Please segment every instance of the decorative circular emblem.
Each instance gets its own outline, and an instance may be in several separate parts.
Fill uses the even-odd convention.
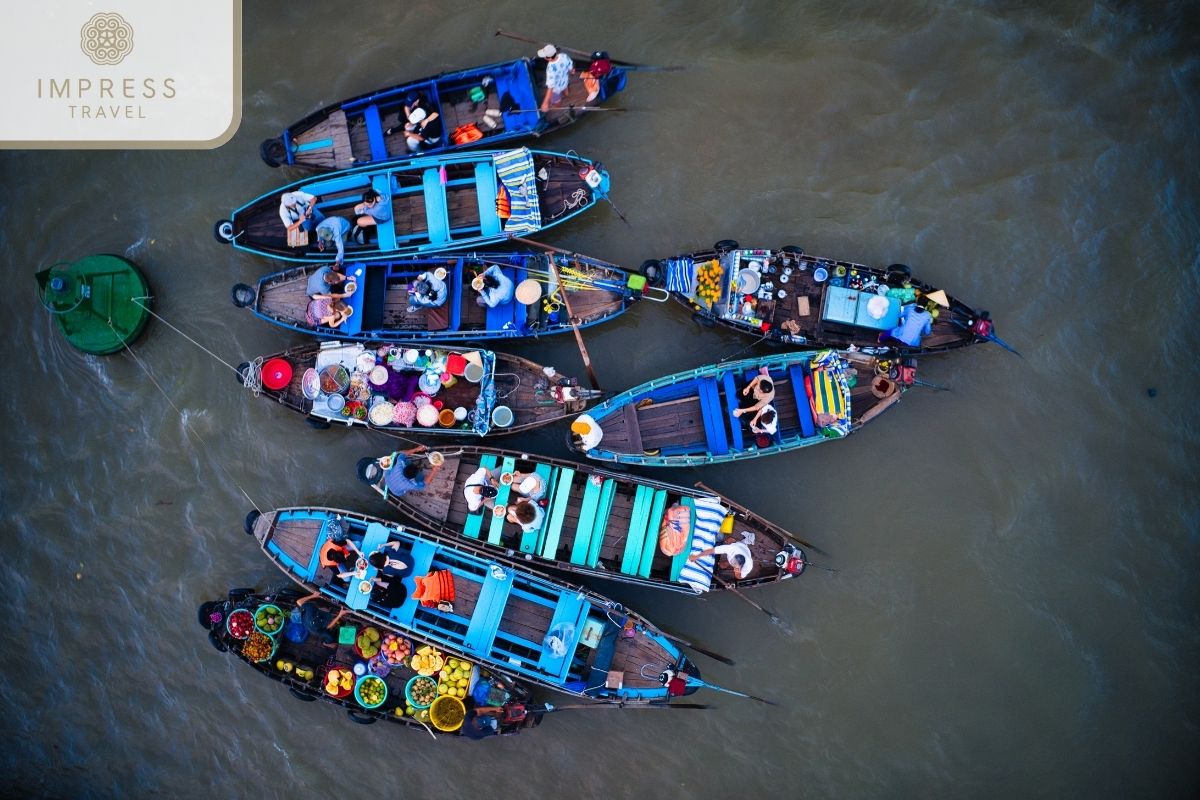
[[[94,15],[81,29],[81,49],[96,65],[114,65],[119,63],[133,50],[133,28],[118,13],[102,12]]]

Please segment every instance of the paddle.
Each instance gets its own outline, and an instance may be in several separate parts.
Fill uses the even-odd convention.
[[[913,379],[913,384],[939,391],[952,391],[949,387],[938,385],[917,379]]]
[[[707,688],[717,691],[754,700],[772,706],[778,706],[779,704],[770,700],[751,694],[728,689],[717,685],[708,683],[689,674],[684,676],[688,685]]]
[[[686,647],[727,665],[733,666],[736,662],[732,659],[712,651],[699,646],[690,641],[666,632],[659,628],[654,628],[655,632],[672,641],[682,646]]]
[[[704,710],[709,708],[708,704],[686,703],[656,703],[634,704],[627,705],[623,703],[612,704],[608,703],[572,704],[557,706],[547,703],[541,711],[548,713],[569,710],[608,708],[625,709],[659,708],[698,710]],[[535,709],[526,709],[535,713],[537,713]]]
[[[767,520],[759,515],[753,515],[774,528],[782,535],[788,539],[823,555],[829,555],[827,552],[814,545],[791,534],[780,526]],[[724,499],[723,495],[702,482],[698,481],[693,485]]]
[[[681,71],[687,68],[683,66],[659,66],[645,65],[611,59],[613,64],[630,71]],[[508,38],[532,44],[544,44],[543,41],[526,37],[501,30],[496,30],[494,35]],[[585,58],[592,58],[592,53],[568,47],[555,45],[559,50]]]
[[[779,617],[755,602],[745,595],[735,586],[721,579],[714,573],[713,577],[725,589],[731,592],[753,607],[767,615],[774,624],[778,625],[782,625],[782,621]]]
[[[602,390],[591,362],[590,356],[584,343],[582,335],[578,326],[578,321],[571,308],[568,293],[564,287],[562,294],[562,300],[565,308],[587,373],[593,389]],[[513,240],[553,251],[558,249],[521,237],[509,236]],[[552,274],[556,282],[562,285],[562,280],[553,258],[548,259]]]
[[[628,111],[628,109],[621,107],[570,106],[568,107],[555,107],[547,108],[546,111],[568,111],[573,113],[590,112],[606,112],[623,113]]]

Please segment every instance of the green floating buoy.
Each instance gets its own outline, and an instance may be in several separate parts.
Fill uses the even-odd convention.
[[[72,346],[86,353],[101,355],[117,352],[137,338],[149,319],[149,286],[138,268],[127,259],[113,255],[101,254],[89,256],[73,263],[62,261],[36,273],[41,303],[54,317],[60,330]]]

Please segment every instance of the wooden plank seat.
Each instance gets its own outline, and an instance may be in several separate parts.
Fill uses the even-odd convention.
[[[557,560],[557,553],[566,512],[570,503],[570,498],[576,473],[573,468],[558,468],[555,490],[551,500],[547,516],[547,522],[544,528],[544,535],[541,541],[541,554],[543,558]]]
[[[485,517],[490,517],[490,510],[482,505],[480,511],[476,513],[468,513],[466,519],[463,530],[463,535],[468,538],[479,539],[482,524]],[[489,454],[484,454],[480,460],[480,466],[489,470],[489,471],[495,468],[497,461],[496,456]]]
[[[522,530],[519,543],[519,550],[523,553],[532,553],[536,552],[539,540],[548,522],[548,514],[543,514],[542,523],[537,530],[529,531]],[[552,482],[554,468],[548,464],[538,463],[533,471],[541,478],[544,490],[543,497],[548,501],[555,487]]]
[[[745,449],[745,445],[740,417],[734,415],[734,411],[738,408],[740,395],[735,385],[733,372],[727,370],[722,375],[722,385],[725,395],[725,405],[729,415],[731,440],[732,447],[738,450]]]
[[[667,501],[667,490],[659,489],[654,491],[647,520],[647,527],[640,562],[637,573],[640,577],[649,578],[658,543],[658,529],[661,524]]]
[[[640,567],[643,546],[648,522],[650,505],[654,491],[651,487],[644,485],[638,485],[635,491],[632,510],[625,538],[624,549],[619,569],[623,573],[629,575],[635,575]]]
[[[492,514],[487,543],[494,545],[500,545],[502,540],[502,532],[506,519],[506,515],[496,515]],[[511,493],[511,485],[507,486],[501,483],[497,488],[497,495],[495,499],[495,506],[507,506]],[[511,457],[505,457],[501,466],[501,473],[512,473],[515,468],[515,459]]]
[[[729,446],[724,419],[726,414],[722,408],[718,397],[716,379],[711,377],[704,377],[697,380],[697,388],[700,399],[702,419],[704,423],[706,439],[709,452],[715,455],[723,455],[729,453]]]
[[[804,377],[807,371],[800,364],[792,364],[787,371],[792,385],[799,422],[803,436],[807,438],[816,435],[815,422],[812,415],[812,409],[805,386]]]

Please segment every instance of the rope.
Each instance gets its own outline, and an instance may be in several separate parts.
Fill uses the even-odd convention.
[[[121,340],[125,352],[129,353],[170,406],[176,411],[185,430],[196,438],[203,445],[207,445],[203,438],[191,426],[183,412],[174,402],[155,378],[152,372],[116,330],[109,319],[108,324],[113,333]],[[257,512],[263,513],[261,507],[250,496],[242,486],[225,468],[220,461],[213,461],[238,489]]]
[[[752,342],[748,345],[737,351],[720,359],[717,363],[723,363],[747,351],[756,346],[769,337],[769,333],[764,333],[760,338]]]
[[[136,297],[130,299],[158,320],[179,334],[220,363],[224,365],[236,373],[238,373],[237,368],[225,361],[178,328],[173,325],[140,301],[152,299],[151,297]]]

